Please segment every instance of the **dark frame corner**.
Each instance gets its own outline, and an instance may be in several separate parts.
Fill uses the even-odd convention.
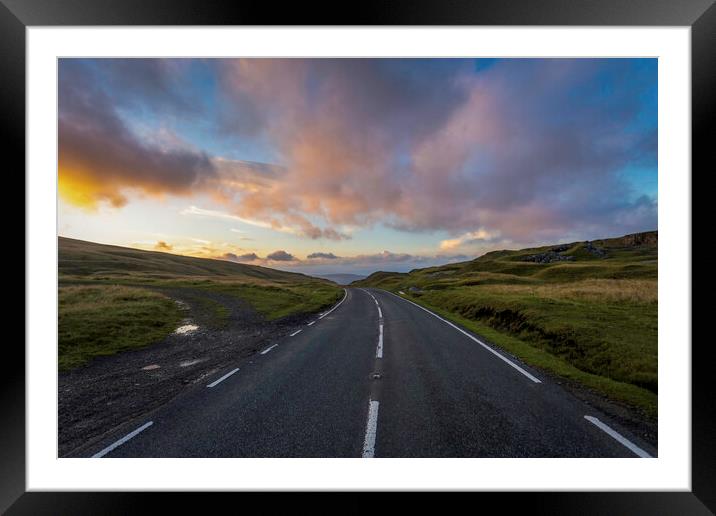
[[[249,0],[224,5],[190,0],[0,0],[0,106],[2,110],[0,137],[16,168],[25,170],[25,30],[27,26],[98,25],[592,25],[691,26],[692,51],[692,159],[703,171],[714,169],[713,134],[706,125],[716,117],[716,8],[713,0],[601,0],[555,0],[502,2],[493,0],[454,0],[448,3],[432,0],[365,1],[347,17],[338,9],[328,10],[320,4],[288,3],[279,10],[268,3]],[[536,514],[576,513],[585,514],[716,514],[716,403],[716,392],[710,373],[709,340],[692,344],[692,491],[684,493],[669,492],[619,493],[486,493],[479,496],[491,498],[507,509],[524,508]],[[0,511],[10,514],[126,514],[140,512],[152,503],[180,502],[183,509],[206,508],[207,493],[191,496],[166,493],[51,493],[25,492],[25,362],[23,348],[6,342],[12,357],[4,356],[4,364],[15,364],[14,368],[0,377],[0,404],[3,410],[3,423],[0,427]],[[708,310],[700,306],[693,305],[694,310]]]

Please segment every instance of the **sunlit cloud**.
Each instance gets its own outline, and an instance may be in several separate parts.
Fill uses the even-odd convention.
[[[491,241],[495,239],[499,236],[499,232],[492,233],[484,229],[478,229],[480,230],[465,233],[455,238],[442,240],[439,246],[441,250],[454,250],[463,246],[478,243],[483,243]]]
[[[154,246],[155,251],[156,250],[163,251],[171,251],[173,248],[173,246],[163,241],[158,241]]]
[[[61,59],[59,69],[59,193],[64,203],[97,213],[100,207],[118,211],[130,209],[137,201],[177,199],[189,206],[179,211],[182,216],[226,221],[225,232],[244,233],[238,223],[265,231],[252,230],[241,240],[262,239],[257,249],[228,249],[198,235],[194,247],[163,239],[173,252],[263,263],[293,263],[304,268],[321,261],[335,265],[417,263],[430,251],[414,249],[409,253],[340,252],[341,247],[305,255],[285,250],[291,259],[271,260],[265,250],[288,246],[286,238],[328,241],[337,246],[363,232],[395,231],[405,234],[437,235],[428,263],[440,254],[468,254],[504,242],[537,243],[575,237],[596,238],[656,228],[657,219],[656,186],[657,129],[656,120],[657,67],[655,59],[502,59],[483,69],[470,59]],[[630,169],[641,169],[641,184],[629,180]]]
[[[273,227],[270,223],[257,220],[248,219],[243,217],[222,211],[199,208],[195,206],[190,206],[180,211],[180,215],[193,215],[203,217],[207,217],[231,220],[238,221],[252,226],[291,233],[295,232],[292,228],[280,227]],[[244,231],[232,229],[235,232],[242,232]]]
[[[231,220],[238,221],[252,226],[300,236],[306,236],[313,239],[321,238],[325,238],[333,240],[341,240],[350,238],[350,237],[331,228],[320,229],[314,226],[304,218],[293,216],[285,217],[297,224],[294,226],[283,226],[278,220],[274,219],[267,221],[246,218],[230,213],[216,210],[204,209],[195,206],[191,206],[179,212],[182,215],[191,215]],[[242,231],[231,229],[235,232],[240,232]]]

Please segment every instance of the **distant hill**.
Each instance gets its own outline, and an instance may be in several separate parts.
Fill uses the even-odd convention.
[[[220,260],[191,257],[153,251],[148,251],[96,243],[63,237],[58,237],[58,263],[60,279],[67,278],[106,279],[133,277],[160,280],[181,277],[216,277],[234,280],[245,280],[249,282],[274,282],[285,283],[317,281],[305,275],[277,270],[269,268]]]
[[[347,285],[355,281],[363,280],[367,276],[363,275],[345,273],[333,273],[331,274],[317,274],[313,276],[329,280],[334,282],[340,285]]]
[[[529,283],[535,281],[572,281],[580,279],[624,279],[628,278],[655,279],[657,275],[656,261],[658,257],[658,231],[651,231],[592,241],[583,241],[516,250],[505,250],[493,251],[469,261],[419,269],[404,273],[378,271],[361,280],[355,281],[350,285],[389,288],[399,286],[429,288],[444,288],[449,285],[462,286],[496,283]]]

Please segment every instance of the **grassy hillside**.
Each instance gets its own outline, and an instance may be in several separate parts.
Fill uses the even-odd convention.
[[[643,409],[650,416],[656,415],[658,385],[657,370],[657,302],[658,236],[655,231],[616,238],[586,242],[579,242],[512,251],[494,251],[471,261],[411,271],[407,274],[379,272],[351,285],[377,287],[399,293],[465,326],[532,364],[569,379],[577,381],[607,396]]]
[[[344,292],[332,282],[299,274],[225,261],[188,257],[99,244],[60,237],[58,241],[59,293],[59,339],[60,367],[64,369],[84,364],[94,356],[104,355],[157,342],[176,328],[178,321],[187,315],[168,297],[167,292],[174,292],[190,298],[194,306],[212,314],[207,317],[208,325],[218,329],[225,325],[233,308],[220,300],[234,298],[246,302],[259,316],[268,321],[318,311],[338,301]]]
[[[291,283],[311,281],[310,277],[263,267],[236,263],[227,261],[190,257],[101,244],[62,237],[58,238],[59,247],[58,260],[60,280],[64,278],[78,278],[95,280],[136,279],[142,281],[175,281],[179,279],[197,279],[204,278],[217,280],[226,279],[233,281],[241,280],[251,283],[282,282]]]

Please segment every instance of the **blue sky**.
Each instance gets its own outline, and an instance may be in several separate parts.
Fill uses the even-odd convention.
[[[59,84],[60,234],[94,241],[259,264],[313,273],[400,270],[472,258],[490,250],[614,236],[657,228],[657,59],[61,59]]]

